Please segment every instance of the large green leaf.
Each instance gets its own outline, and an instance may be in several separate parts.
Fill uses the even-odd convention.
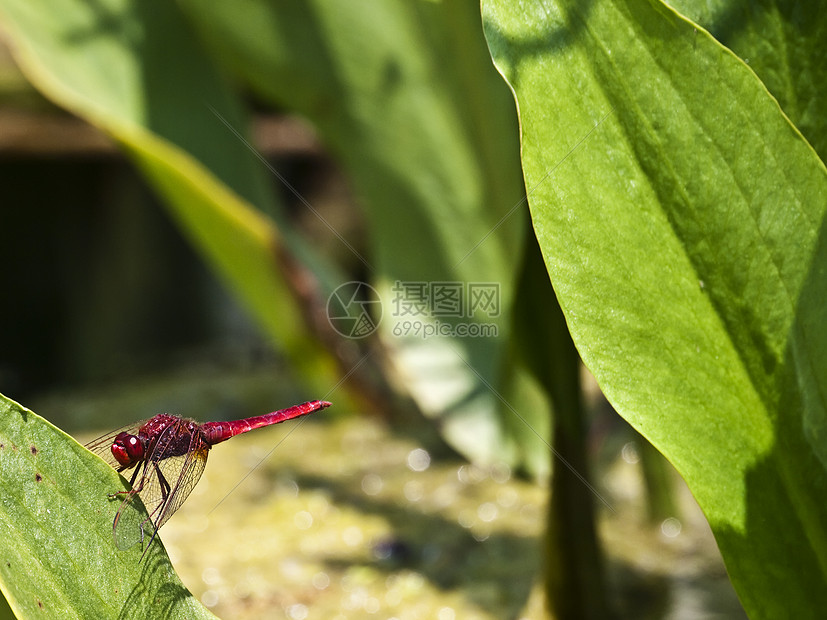
[[[246,121],[240,104],[209,57],[200,48],[174,3],[161,1],[105,0],[98,2],[0,0],[0,18],[9,32],[21,69],[38,88],[53,100],[104,130],[121,143],[164,199],[173,217],[241,297],[270,336],[286,351],[297,370],[320,389],[335,383],[334,364],[303,328],[304,322],[277,259],[286,236],[295,247],[301,244],[295,235],[280,235],[273,222],[251,205],[275,216],[279,213],[264,181],[262,168],[244,144],[222,121],[243,133]]]
[[[777,0],[760,2],[723,0],[671,0],[671,5],[707,30],[748,64],[778,101],[782,109],[823,158],[827,155],[827,116],[824,112],[827,102],[827,64],[824,60],[827,55],[827,12],[821,3],[792,0]]]
[[[525,214],[519,168],[516,122],[508,93],[492,66],[480,28],[479,3],[469,0],[442,3],[318,0],[275,3],[263,0],[244,0],[228,3],[187,0],[183,5],[216,55],[264,97],[311,119],[328,145],[344,165],[366,209],[373,251],[365,272],[382,294],[385,315],[380,327],[401,381],[426,413],[438,417],[447,438],[465,454],[485,460],[504,457],[503,433],[514,420],[513,406],[537,432],[548,436],[548,406],[536,390],[514,389],[530,381],[523,370],[513,371],[505,358],[516,273],[520,258]],[[415,328],[435,329],[435,312],[405,314],[407,294],[394,286],[397,282],[428,285],[459,282],[467,295],[470,283],[495,283],[499,288],[499,311],[437,318],[449,331],[458,323],[493,325],[499,337],[429,336]],[[535,470],[548,466],[548,448],[533,432],[511,434],[513,450]],[[503,406],[500,396],[506,393],[510,406]]]
[[[827,193],[826,169],[749,67],[700,28],[661,4],[646,0],[611,1],[491,0],[484,5],[484,26],[493,58],[515,93],[522,130],[523,165],[534,224],[552,280],[579,351],[615,408],[671,460],[686,480],[710,522],[734,584],[746,608],[753,617],[814,617],[827,607],[827,417],[821,386],[827,384],[825,313],[827,258],[823,227]]]
[[[187,590],[177,578],[159,540],[155,541],[142,562],[140,545],[125,551],[116,550],[112,534],[112,523],[118,504],[106,495],[126,487],[125,483],[109,465],[34,413],[0,395],[0,566],[0,588],[18,618],[214,618]]]

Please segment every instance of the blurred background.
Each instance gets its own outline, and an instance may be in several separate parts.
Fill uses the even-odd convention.
[[[31,88],[14,66],[7,48],[3,48],[2,162],[0,173],[6,192],[0,219],[8,238],[2,249],[3,283],[16,301],[2,307],[4,331],[0,365],[2,391],[23,401],[52,392],[89,386],[91,398],[108,394],[113,398],[135,380],[159,381],[180,374],[167,386],[152,390],[152,397],[162,402],[135,403],[141,410],[178,410],[195,396],[185,384],[192,382],[196,392],[207,389],[211,409],[247,410],[250,405],[269,408],[286,398],[304,398],[306,392],[246,310],[180,233],[152,192],[113,141],[93,127],[50,104]],[[257,136],[262,151],[326,217],[341,218],[336,225],[358,239],[359,218],[343,180],[307,124],[293,118],[270,115],[260,118]],[[100,420],[78,411],[69,412],[59,395],[49,406],[56,425],[104,427],[136,413],[104,411]],[[236,402],[238,388],[221,378],[254,376],[273,386],[254,401]],[[314,238],[322,252],[331,245],[331,233],[296,208],[294,223]],[[288,193],[284,186],[274,178],[273,191]],[[146,385],[134,391],[145,394]]]
[[[91,68],[78,58],[32,87],[9,50],[32,34],[20,15],[0,37],[0,179],[2,196],[0,391],[82,440],[160,411],[205,420],[248,417],[314,398],[333,400],[335,407],[309,419],[293,434],[281,426],[233,439],[215,450],[201,484],[160,535],[188,589],[217,615],[229,618],[538,618],[542,617],[743,618],[705,519],[672,468],[614,413],[575,356],[563,362],[544,352],[572,346],[553,327],[559,312],[530,229],[519,167],[516,121],[509,93],[489,63],[475,4],[383,8],[372,23],[354,26],[350,13],[292,7],[275,16],[262,5],[239,17],[183,4],[175,8],[105,8],[66,17],[62,42],[102,65],[82,99],[77,97]],[[553,447],[583,477],[572,492],[554,484]],[[131,81],[101,60],[106,44],[141,65]],[[496,289],[496,306],[470,306],[470,283]],[[568,413],[550,375],[564,375],[578,402]],[[435,283],[466,296],[458,307],[436,296]],[[574,442],[558,443],[560,420],[575,421]],[[548,501],[550,487],[573,495],[556,510]],[[23,69],[50,61],[46,51],[21,63]],[[136,126],[169,144],[159,145],[131,130]],[[308,37],[313,40],[312,55],[294,43]],[[574,600],[546,606],[545,596]],[[559,532],[567,518],[581,525]]]

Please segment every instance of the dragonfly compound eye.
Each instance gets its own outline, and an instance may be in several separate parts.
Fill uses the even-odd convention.
[[[120,432],[115,438],[111,447],[112,455],[119,464],[124,467],[129,467],[144,458],[144,446],[137,436],[124,432]]]

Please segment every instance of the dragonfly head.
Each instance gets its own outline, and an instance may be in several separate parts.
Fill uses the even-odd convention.
[[[136,436],[126,432],[121,432],[115,438],[111,447],[112,454],[116,461],[120,464],[122,469],[126,469],[133,466],[144,458],[145,451],[142,441]]]

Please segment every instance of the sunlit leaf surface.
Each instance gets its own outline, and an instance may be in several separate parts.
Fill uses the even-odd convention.
[[[682,473],[709,520],[738,593],[752,618],[807,617],[827,605],[827,474],[827,420],[822,389],[827,382],[825,313],[827,258],[823,229],[827,177],[824,166],[747,65],[698,27],[657,2],[491,1],[484,3],[485,31],[496,63],[515,93],[522,128],[523,162],[533,221],[551,277],[579,350],[615,408],[662,451]]]

